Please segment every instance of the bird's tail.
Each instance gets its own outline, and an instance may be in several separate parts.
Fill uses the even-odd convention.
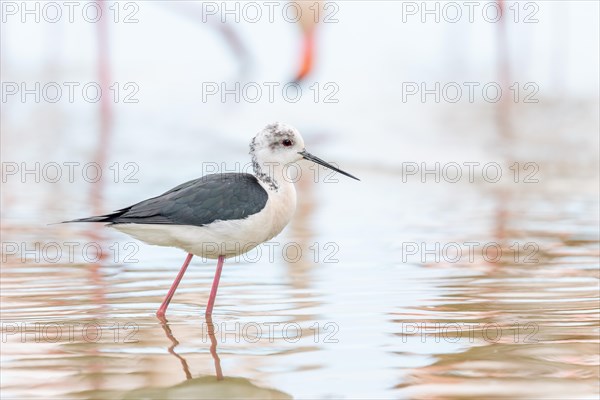
[[[113,214],[106,214],[108,215],[94,216],[90,217],[71,220],[63,221],[60,223],[67,223],[88,222],[111,222],[111,221],[114,216]]]

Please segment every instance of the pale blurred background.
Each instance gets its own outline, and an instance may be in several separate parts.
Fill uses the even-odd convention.
[[[596,398],[598,394],[598,335],[599,3],[590,1],[476,2],[471,23],[465,3],[428,2],[428,10],[438,6],[440,20],[422,11],[423,3],[398,1],[298,2],[305,15],[319,11],[319,21],[288,22],[281,14],[287,2],[278,3],[270,23],[266,2],[254,3],[263,14],[257,23],[246,3],[227,2],[235,14],[222,15],[223,3],[187,1],[78,2],[72,24],[61,1],[62,19],[52,24],[55,12],[39,1],[40,21],[22,11],[22,2],[2,2],[1,60],[2,252],[2,395],[6,398],[24,397],[97,398],[235,397],[456,398],[491,396],[529,398]],[[284,121],[300,129],[310,151],[361,178],[361,183],[340,177],[335,185],[315,178],[307,166],[298,185],[298,213],[276,243],[299,243],[304,256],[292,262],[277,251],[274,258],[226,263],[213,322],[234,331],[250,324],[279,323],[274,333],[257,341],[216,336],[212,349],[206,336],[203,313],[214,269],[213,263],[194,260],[170,308],[169,324],[160,325],[153,314],[185,256],[178,250],[148,246],[101,226],[47,224],[118,209],[206,173],[215,164],[234,171],[248,162],[248,144],[252,136],[271,121]],[[500,261],[464,260],[453,262],[405,255],[406,244],[465,243],[499,243],[505,255]],[[437,163],[499,163],[504,177],[497,183],[486,182],[477,168],[475,180],[452,183],[406,174],[407,163]],[[66,255],[57,261],[37,249],[54,242],[64,251],[66,242],[99,243],[105,256],[91,264],[78,249],[70,261]],[[98,341],[65,332],[92,323],[105,327],[136,326],[135,343],[115,339],[108,327]],[[72,183],[64,176],[55,183],[20,169],[57,163],[66,175],[65,163],[78,163]],[[462,100],[453,103],[446,95],[408,95],[407,88],[434,88],[437,82],[462,87]],[[57,340],[36,339],[36,325],[60,324],[65,331]],[[93,161],[102,167],[102,180],[92,184],[82,178],[82,166]],[[21,88],[34,89],[55,81],[63,97],[53,104],[54,91],[22,96]],[[486,101],[480,89],[489,82],[504,90],[500,102]],[[99,102],[86,101],[81,88],[89,82],[104,88]],[[254,90],[221,98],[221,89],[233,87],[261,87],[262,97],[255,102]],[[285,340],[282,325],[288,323],[300,325],[302,334],[298,341]],[[83,7],[102,8],[104,17],[92,24],[82,17]],[[302,92],[292,103],[281,88],[296,80]],[[502,326],[500,337],[491,341],[485,330],[465,326]],[[504,18],[490,23],[481,13],[502,8]],[[533,263],[523,262],[527,243],[537,248]],[[465,329],[459,339],[443,335],[458,325]],[[458,4],[463,18],[453,23],[453,4]],[[74,99],[69,101],[67,82],[74,82]],[[466,82],[477,84],[470,102]],[[534,169],[536,182],[523,182]],[[327,323],[337,342],[328,341]],[[515,184],[514,163],[521,174]],[[514,243],[523,253],[513,257]],[[134,261],[125,257],[134,248]]]

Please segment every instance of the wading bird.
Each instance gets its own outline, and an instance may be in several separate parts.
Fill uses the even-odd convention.
[[[73,220],[64,222],[103,222],[114,228],[148,244],[180,248],[188,253],[183,265],[156,314],[160,318],[164,318],[168,306],[194,254],[211,259],[218,259],[217,266],[205,315],[212,315],[224,259],[240,255],[277,236],[290,221],[296,208],[296,193],[294,185],[284,174],[286,165],[303,159],[312,161],[354,179],[359,179],[306,152],[302,137],[296,129],[283,123],[274,123],[267,126],[251,140],[250,152],[254,174],[240,173],[225,173],[208,175],[182,184],[160,195],[108,214]]]

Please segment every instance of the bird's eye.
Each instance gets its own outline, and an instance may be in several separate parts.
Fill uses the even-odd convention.
[[[292,144],[293,144],[291,140],[287,139],[286,139],[281,142],[283,146],[288,147],[292,146]]]

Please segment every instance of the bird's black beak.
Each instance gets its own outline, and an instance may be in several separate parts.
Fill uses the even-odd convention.
[[[360,179],[359,179],[354,176],[339,169],[319,158],[309,153],[305,150],[302,151],[297,154],[299,154],[305,159],[311,161],[342,174],[353,179],[360,181]]]

